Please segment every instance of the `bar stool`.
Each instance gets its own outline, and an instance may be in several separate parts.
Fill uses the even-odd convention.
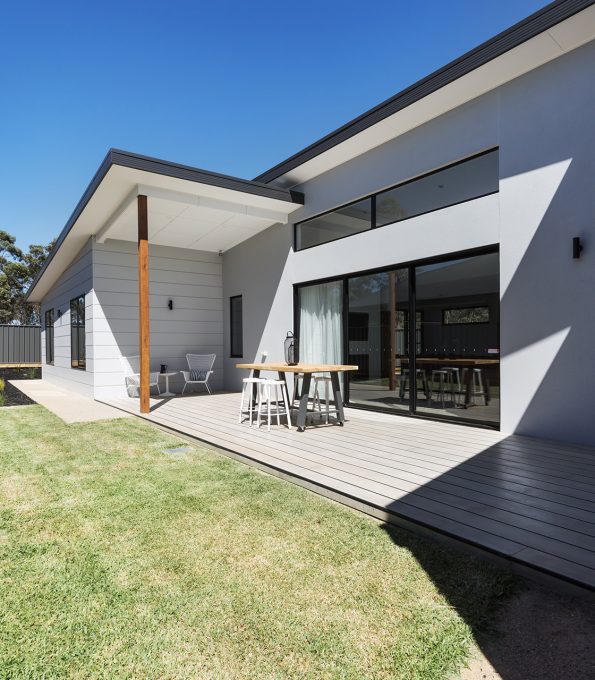
[[[279,379],[265,379],[257,384],[258,392],[257,427],[260,428],[261,418],[266,416],[267,422],[267,429],[270,433],[271,418],[277,417],[277,425],[281,426],[280,416],[286,416],[288,429],[291,429],[291,413],[286,381]],[[275,410],[271,413],[272,390],[274,391]],[[279,389],[283,406],[279,406]],[[264,402],[266,402],[266,414],[264,411]]]
[[[444,370],[448,372],[447,385],[450,385],[453,404],[456,406],[457,404],[457,395],[461,395],[462,391],[461,386],[461,378],[460,371],[458,367],[444,367]]]
[[[410,370],[407,368],[403,368],[399,377],[400,379],[399,398],[403,399],[406,391],[410,391]],[[429,399],[431,395],[428,386],[426,370],[420,368],[416,368],[416,390],[418,387],[418,381],[421,380],[422,388],[427,399]]]
[[[445,388],[446,382],[450,376],[449,372],[444,369],[433,369],[431,372],[431,380],[432,388],[430,400],[433,401],[438,401],[438,399],[434,399],[434,393],[438,394],[442,406],[444,409],[445,398]],[[438,390],[433,389],[436,382],[438,382]]]
[[[480,368],[465,368],[463,371],[463,383],[466,384],[467,372],[469,370],[471,371],[471,375],[470,379],[471,383],[470,397],[473,405],[476,405],[476,397],[484,397],[486,400],[487,394],[484,386],[483,375],[483,370]]]
[[[262,378],[258,378],[251,377],[243,379],[243,384],[240,409],[238,422],[241,424],[246,415],[249,419],[249,423],[252,427],[255,412],[258,413],[258,398],[259,400],[258,386],[266,380]],[[244,410],[244,404],[246,392],[248,392],[248,408]]]
[[[253,372],[251,372],[250,376],[243,379],[241,402],[238,422],[241,424],[245,415],[249,416],[249,423],[252,427],[254,413],[257,413],[258,393],[257,386],[266,380],[263,378],[257,378],[253,376]],[[248,409],[244,411],[244,402],[246,390],[249,394],[248,401]],[[261,363],[265,364],[268,352],[264,351],[261,355]]]
[[[320,383],[324,383],[324,390],[326,409],[326,424],[329,424],[329,416],[332,411],[336,413],[336,409],[330,409],[330,395],[331,377],[322,375],[323,376],[314,376],[314,383],[315,387],[314,392],[314,408],[318,403],[318,409],[321,419],[322,417],[322,412],[319,388]]]

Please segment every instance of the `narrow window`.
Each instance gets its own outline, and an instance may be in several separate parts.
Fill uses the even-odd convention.
[[[45,340],[46,360],[46,364],[54,365],[54,309],[50,309],[45,312]]]
[[[475,307],[444,309],[443,312],[443,325],[485,324],[489,323],[490,319],[489,312],[489,307],[485,307]]]
[[[85,347],[85,296],[82,295],[70,301],[71,329],[71,367],[85,370],[86,366]]]
[[[243,323],[242,300],[242,295],[230,297],[230,357],[243,357]]]

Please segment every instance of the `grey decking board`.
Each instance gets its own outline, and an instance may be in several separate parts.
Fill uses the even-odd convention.
[[[389,497],[397,488],[405,493],[408,504],[435,512],[439,509],[442,514],[460,522],[510,540],[517,540],[524,545],[543,550],[546,541],[552,553],[561,556],[572,552],[577,562],[595,567],[595,553],[568,542],[571,532],[541,523],[532,522],[532,530],[520,526],[529,522],[520,516],[516,525],[486,516],[483,506],[476,506],[474,511],[466,507],[461,510],[457,497],[451,494],[444,494],[441,501],[430,500],[421,490],[416,491],[414,483],[406,486],[387,483],[376,479],[376,475],[364,477],[327,462],[324,458],[311,453],[299,455],[277,451],[276,458],[325,475],[330,478],[378,493]],[[581,535],[574,542],[580,544]],[[537,533],[540,527],[544,533]],[[564,545],[558,545],[564,538]]]
[[[539,480],[536,481],[529,478],[514,474],[498,472],[490,474],[490,471],[484,471],[474,470],[475,474],[480,475],[484,478],[493,477],[499,480],[504,480],[522,485],[523,487],[534,486],[543,490],[565,495],[572,498],[576,498],[589,501],[591,500],[595,501],[595,494],[585,493],[575,485],[569,486],[562,484],[556,484],[554,489],[552,483]],[[211,414],[211,424],[216,420],[226,417],[219,411],[215,414]],[[307,443],[307,439],[305,438],[294,444],[304,448]],[[467,465],[473,463],[464,463]],[[271,433],[272,437],[276,436]]]
[[[180,400],[154,411],[148,419],[156,421],[170,421],[170,428],[183,432],[192,430],[197,437],[228,449],[241,451],[241,455],[279,471],[285,470],[292,475],[347,496],[353,501],[367,503],[469,542],[542,568],[543,554],[557,567],[550,570],[595,587],[595,570],[580,564],[593,564],[595,552],[563,542],[560,538],[581,542],[582,532],[590,535],[591,515],[586,508],[592,503],[532,486],[509,482],[500,475],[490,476],[469,470],[468,461],[478,455],[483,444],[470,444],[458,462],[449,458],[440,470],[441,444],[438,440],[416,452],[402,441],[400,453],[391,455],[390,436],[393,422],[400,420],[392,416],[381,429],[371,428],[365,443],[360,432],[366,425],[366,419],[358,415],[356,423],[348,422],[344,428],[312,429],[302,434],[281,430],[250,432],[247,425],[239,426],[237,422],[237,395],[231,395],[219,405],[212,401],[207,408],[204,400]],[[379,481],[399,474],[398,465],[428,472],[427,476],[410,476],[407,489],[419,479],[419,488],[414,491],[401,491],[398,499],[391,498],[391,491],[377,492],[391,486]],[[495,463],[488,459],[481,470],[494,472],[493,467],[515,468],[524,474],[531,471],[532,463],[527,471],[506,459],[501,451],[493,450]],[[589,489],[583,477],[574,481],[570,475],[559,479]],[[560,461],[550,468],[534,464],[537,469],[560,470]],[[576,521],[561,512],[581,514]],[[407,427],[408,434],[415,434],[415,428]],[[526,460],[527,454],[520,452],[520,460]],[[559,503],[561,497],[572,505]],[[545,509],[534,504],[550,504]],[[560,490],[560,483],[549,486]],[[488,484],[472,480],[485,479]],[[123,400],[133,413],[132,405]],[[450,441],[444,448],[453,447]]]
[[[303,439],[299,438],[301,439],[297,440],[301,443],[307,440]],[[271,437],[269,436],[274,436],[272,431],[270,434],[271,435],[267,435],[267,436]],[[523,490],[525,490],[525,487],[522,487]],[[560,500],[560,498],[558,495],[558,500]],[[211,422],[212,424],[212,421]]]

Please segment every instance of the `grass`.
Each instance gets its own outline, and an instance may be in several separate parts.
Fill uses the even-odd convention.
[[[163,448],[180,446],[180,441],[136,419],[66,426],[39,405],[2,410],[0,427],[0,678],[392,678],[436,680],[449,677],[468,659],[475,629],[484,626],[513,583],[511,577],[491,566],[403,531],[391,530],[369,518],[206,449],[192,446],[190,452],[165,455]]]

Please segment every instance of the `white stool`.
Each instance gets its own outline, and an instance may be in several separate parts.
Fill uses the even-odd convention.
[[[483,381],[483,370],[480,368],[465,368],[463,371],[464,382],[467,369],[473,372],[470,379],[471,383],[471,401],[475,406],[477,396],[484,397],[487,404],[487,395]]]
[[[270,433],[271,418],[276,416],[277,420],[277,425],[280,426],[280,415],[286,416],[288,429],[291,429],[291,413],[286,381],[284,380],[264,379],[257,385],[258,393],[257,427],[260,427],[261,417],[267,417],[267,429]],[[271,413],[271,400],[273,388],[275,397],[275,411]],[[281,398],[283,402],[283,408],[279,404],[279,388],[281,393]],[[263,408],[265,400],[267,408],[265,413]]]
[[[238,422],[241,424],[244,416],[248,416],[250,426],[252,426],[254,413],[257,413],[258,397],[258,385],[266,381],[264,380],[266,379],[250,377],[243,379],[243,384],[241,402]],[[246,391],[248,392],[248,406],[247,410],[244,410],[244,402]],[[256,392],[256,400],[255,397],[255,390]]]
[[[324,383],[324,389],[326,409],[326,424],[329,424],[329,416],[331,412],[330,405],[330,392],[331,380],[330,376],[326,376],[314,376],[314,383],[315,387],[314,392],[314,405],[315,409],[318,404],[318,410],[321,417],[322,417],[322,412],[319,388],[319,383]],[[336,413],[336,408],[331,411]]]

